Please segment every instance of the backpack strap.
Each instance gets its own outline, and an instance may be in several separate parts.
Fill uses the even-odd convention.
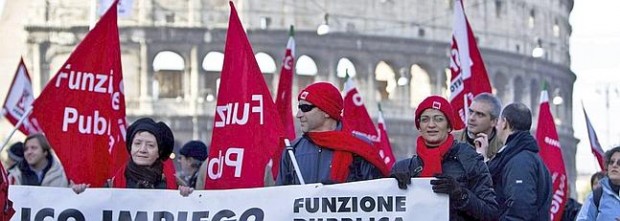
[[[593,200],[595,207],[596,205],[597,211],[600,211],[599,208],[601,197],[602,197],[603,191],[602,187],[598,186],[600,187],[594,189],[593,192]]]

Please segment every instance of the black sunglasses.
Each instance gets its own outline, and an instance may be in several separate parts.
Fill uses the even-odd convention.
[[[305,113],[310,111],[316,107],[316,106],[308,104],[299,104],[298,106],[299,110],[300,110]]]

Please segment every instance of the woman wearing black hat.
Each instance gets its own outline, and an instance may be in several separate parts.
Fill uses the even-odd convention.
[[[156,122],[149,118],[140,118],[128,127],[126,136],[126,146],[130,156],[126,166],[122,167],[115,175],[107,181],[106,187],[123,188],[156,189],[176,189],[177,187],[174,174],[164,169],[164,161],[168,160],[174,145],[174,137],[170,128],[163,122]],[[76,193],[82,193],[87,186],[83,185],[77,185],[73,188]]]
[[[174,137],[170,128],[163,122],[156,122],[149,118],[141,118],[134,122],[127,130],[126,148],[131,156],[126,166],[117,172],[115,176],[108,180],[107,186],[119,188],[176,189],[175,179],[172,174],[164,174],[164,161],[169,159],[169,157],[172,152],[174,144]]]

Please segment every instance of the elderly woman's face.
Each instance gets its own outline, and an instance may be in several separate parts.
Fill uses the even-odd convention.
[[[433,147],[438,146],[447,139],[449,132],[449,126],[448,121],[445,115],[440,111],[436,109],[429,108],[423,111],[419,118],[420,132],[425,142],[428,147]]]
[[[137,165],[144,166],[151,166],[159,158],[159,154],[157,141],[154,135],[150,133],[145,131],[141,131],[135,135],[131,144],[131,155],[132,159]]]
[[[615,152],[611,157],[611,158],[607,166],[607,173],[610,180],[616,185],[620,185],[620,152]]]

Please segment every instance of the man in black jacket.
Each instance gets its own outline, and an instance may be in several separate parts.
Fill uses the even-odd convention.
[[[489,170],[492,176],[496,194],[496,199],[499,205],[501,215],[499,220],[550,220],[549,210],[551,205],[552,189],[551,178],[547,169],[538,153],[539,149],[536,141],[529,132],[531,126],[532,118],[531,113],[528,107],[521,103],[513,103],[506,106],[503,110],[497,125],[498,135],[505,145],[499,151],[495,157],[488,162]]]

